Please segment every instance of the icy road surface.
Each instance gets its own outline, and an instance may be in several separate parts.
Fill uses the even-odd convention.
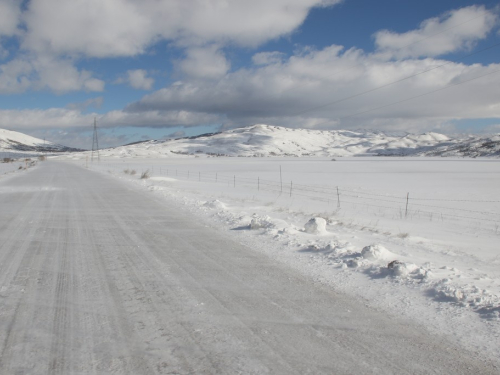
[[[0,374],[147,374],[164,373],[187,374],[321,374],[491,374],[500,372],[493,363],[481,360],[408,322],[391,319],[355,300],[318,285],[257,252],[229,240],[197,223],[195,218],[175,210],[164,201],[139,190],[132,190],[109,177],[64,163],[46,162],[30,172],[0,180]]]

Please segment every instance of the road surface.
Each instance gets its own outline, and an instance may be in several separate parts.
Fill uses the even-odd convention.
[[[196,222],[196,218],[178,210],[146,191],[120,183],[111,177],[61,162],[44,162],[33,170],[0,181],[0,374],[308,374],[498,374],[500,370],[492,363],[484,361],[409,323],[392,319],[326,287],[319,287],[296,272],[272,261],[264,255],[234,242]]]

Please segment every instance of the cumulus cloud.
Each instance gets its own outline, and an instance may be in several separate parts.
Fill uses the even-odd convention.
[[[122,0],[82,0],[70,1],[48,0],[38,0],[29,2],[28,8],[23,17],[27,26],[27,33],[22,47],[30,50],[37,51],[51,52],[57,55],[72,54],[76,53],[91,57],[105,57],[130,56],[142,53],[147,45],[152,42],[156,34],[141,6],[142,2]]]
[[[0,128],[21,132],[40,138],[45,138],[50,141],[73,147],[90,148],[92,144],[92,132],[94,120],[96,116],[98,127],[101,131],[99,138],[100,145],[122,145],[135,140],[135,135],[130,134],[126,136],[112,134],[114,128],[133,127],[159,127],[163,128],[194,127],[204,124],[220,124],[223,119],[219,116],[209,114],[180,111],[150,111],[146,114],[128,113],[121,111],[112,111],[103,115],[96,113],[82,113],[87,107],[94,105],[99,105],[99,98],[94,98],[82,103],[76,103],[65,108],[9,110],[0,110]]]
[[[13,110],[0,110],[0,128],[8,129],[18,131],[49,128],[54,129],[63,129],[87,127],[91,127],[96,116],[100,128],[110,128],[122,126],[165,127],[176,127],[181,126],[185,127],[196,126],[200,124],[221,123],[221,117],[216,115],[183,111],[149,111],[145,114],[135,113],[129,113],[117,110],[109,112],[103,115],[95,113],[83,113],[85,104],[90,105],[90,101],[87,102],[68,106],[67,108],[33,109]],[[100,98],[95,98],[93,104],[98,104]]]
[[[127,80],[133,88],[143,90],[152,90],[154,83],[154,79],[147,76],[147,72],[141,68],[136,70],[131,70],[127,71]]]
[[[141,100],[128,106],[125,111],[132,113],[147,113],[151,111],[172,111],[179,110],[197,113],[207,113],[227,118],[227,123],[242,125],[259,122],[286,124],[290,126],[313,127],[371,127],[378,124],[374,120],[393,126],[397,123],[418,123],[422,125],[444,123],[452,119],[495,117],[500,116],[497,90],[500,74],[495,74],[460,85],[448,90],[430,95],[395,106],[386,105],[408,98],[420,95],[500,70],[500,63],[483,66],[478,64],[469,66],[431,58],[396,61],[385,61],[375,54],[368,54],[356,49],[343,50],[341,46],[334,45],[320,50],[305,50],[286,59],[256,66],[252,69],[242,69],[226,74],[223,79],[216,82],[193,81],[179,82],[146,96]],[[384,85],[390,85],[380,90],[364,95],[359,94]],[[439,65],[445,65],[424,74],[417,74]],[[391,83],[410,76],[415,76],[393,85]],[[365,111],[369,113],[352,116]]]
[[[304,20],[313,7],[332,6],[342,0],[255,0],[251,2],[244,0],[213,0],[209,1],[191,0],[172,0],[168,1],[148,0],[79,0],[71,1],[49,0],[24,1],[20,0],[1,0],[0,5],[0,37],[17,35],[21,48],[11,62],[22,67],[13,67],[5,64],[1,67],[0,92],[7,93],[22,92],[29,89],[47,88],[59,93],[76,90],[99,91],[104,90],[104,82],[92,76],[91,72],[78,70],[74,65],[82,58],[130,57],[143,54],[155,43],[164,40],[186,50],[186,58],[177,64],[188,77],[211,78],[219,77],[226,73],[230,66],[219,47],[229,44],[254,47],[267,41],[292,33]],[[153,84],[152,78],[147,78],[142,70],[129,72],[128,82],[135,88],[150,90]],[[0,56],[7,54],[0,45]],[[52,60],[50,67],[45,60]],[[61,75],[54,74],[59,70]]]
[[[155,0],[81,0],[64,2],[59,0],[38,0],[29,2],[28,8],[23,17],[28,29],[24,47],[31,50],[44,51],[51,51],[57,54],[82,54],[86,56],[99,57],[133,56],[144,52],[146,48],[160,39],[169,40],[184,46],[199,46],[209,43],[224,43],[228,41],[245,46],[254,46],[294,31],[303,21],[312,7],[333,5],[341,0],[255,0],[251,2],[244,0],[214,0],[210,1],[184,0],[159,1]]]
[[[31,87],[32,87],[31,75],[34,69],[30,63],[21,59],[16,59],[0,65],[0,94],[6,94],[19,93],[24,91]]]
[[[79,110],[83,111],[88,109],[89,108],[100,108],[104,102],[104,98],[102,97],[98,97],[94,98],[90,98],[83,102],[73,103],[68,104],[66,107],[68,109],[75,110]]]
[[[10,36],[14,35],[18,33],[18,25],[20,20],[21,12],[20,8],[21,2],[20,0],[2,0],[0,3],[0,36]]]
[[[219,50],[217,46],[213,45],[212,46],[197,48],[191,48],[187,50],[187,57],[183,60],[178,62],[178,65],[184,74],[191,78],[214,79],[223,77],[228,71],[230,67],[230,63],[226,59],[223,53]]]
[[[430,56],[437,56],[457,51],[470,49],[478,40],[484,39],[497,23],[498,17],[496,11],[488,10],[483,6],[475,5],[447,12],[439,17],[431,18],[423,21],[418,29],[409,31],[405,33],[397,33],[386,30],[381,30],[374,35],[376,45],[379,51],[395,58],[400,58]]]
[[[79,90],[102,92],[106,84],[91,72],[76,67],[83,58],[131,57],[146,53],[151,46],[162,40],[180,49],[184,57],[175,61],[175,66],[182,79],[126,107],[99,117],[100,126],[161,126],[170,127],[217,123],[227,127],[261,122],[313,128],[372,127],[389,129],[439,127],[446,129],[451,119],[499,117],[498,90],[499,75],[491,75],[451,89],[393,106],[386,105],[497,71],[499,64],[467,65],[437,59],[444,54],[471,48],[493,31],[498,21],[497,13],[482,6],[469,6],[424,21],[418,29],[398,34],[385,29],[375,34],[376,53],[335,45],[318,50],[307,46],[290,56],[274,51],[256,53],[252,58],[253,65],[231,71],[231,62],[223,50],[228,46],[251,48],[294,32],[312,8],[336,5],[340,0],[213,0],[209,1],[191,0],[160,1],[156,0],[78,0],[67,2],[56,0],[37,0],[23,3],[19,0],[4,0],[1,4],[13,13],[10,21],[0,26],[0,36],[16,36],[22,46],[16,57],[0,66],[0,93],[18,93],[27,90],[49,89],[61,93]],[[0,111],[0,127],[13,124],[21,129],[36,126],[61,128],[90,126],[95,114],[83,114],[84,103],[66,108],[41,111]],[[151,91],[155,81],[142,69],[128,71],[120,80],[138,89]],[[387,85],[383,89],[364,95],[357,95]],[[18,28],[20,19],[24,27]]]
[[[58,93],[62,93],[81,90],[90,91],[95,91],[99,92],[104,90],[104,81],[92,77],[92,73],[88,71],[84,70],[79,71],[70,60],[54,59],[50,57],[39,57],[32,62],[35,71],[38,75],[39,79],[36,85],[41,89],[47,87]]]
[[[105,83],[101,80],[93,77],[91,72],[84,70],[79,70],[74,66],[73,61],[66,59],[58,59],[48,55],[43,56],[23,56],[12,60],[0,66],[0,94],[20,93],[28,89],[41,90],[47,88],[57,93],[63,93],[81,90],[99,92],[104,90]]]
[[[256,54],[252,56],[252,62],[256,65],[266,65],[271,64],[280,63],[284,57],[284,54],[278,51],[273,51],[271,52],[264,52],[256,53]]]

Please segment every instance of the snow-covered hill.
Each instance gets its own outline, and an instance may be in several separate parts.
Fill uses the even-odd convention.
[[[452,145],[439,145],[433,149],[425,153],[428,156],[455,156],[478,157],[488,156],[489,157],[500,157],[500,134],[482,137],[472,137],[458,142]]]
[[[71,148],[46,141],[18,132],[2,129],[0,129],[0,151],[4,152],[8,151],[35,152],[58,152],[81,151],[77,149]]]
[[[436,133],[428,133],[417,135],[391,135],[379,132],[337,130],[327,131],[300,129],[293,129],[275,126],[263,125],[256,125],[217,133],[166,141],[151,141],[128,145],[105,151],[105,155],[126,157],[143,156],[150,156],[198,155],[198,154],[253,157],[266,156],[312,156],[327,157],[360,156],[366,155],[377,156],[478,156],[500,156],[500,135],[487,138],[472,137],[464,138],[450,138],[444,135]]]
[[[337,130],[327,131],[303,129],[294,129],[260,124],[216,133],[165,141],[149,141],[135,143],[101,151],[104,156],[131,157],[165,157],[181,155],[197,155],[201,154],[219,156],[261,157],[272,156],[291,156],[304,157],[308,156],[327,157],[358,156],[409,156],[500,157],[500,134],[486,137],[473,136],[458,138],[453,138],[437,133],[394,135],[381,132]],[[0,151],[35,152],[74,152],[79,150],[55,144],[17,132],[0,129]]]

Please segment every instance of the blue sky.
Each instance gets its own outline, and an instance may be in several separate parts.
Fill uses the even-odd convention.
[[[77,3],[52,0],[0,0],[0,128],[18,131],[75,147],[90,148],[92,140],[91,125],[97,116],[102,145],[111,146],[142,140],[192,135],[258,123],[316,129],[368,129],[405,132],[435,131],[449,133],[500,131],[500,60],[499,8],[497,2],[446,1],[284,0],[265,1],[185,0],[82,0]]]

